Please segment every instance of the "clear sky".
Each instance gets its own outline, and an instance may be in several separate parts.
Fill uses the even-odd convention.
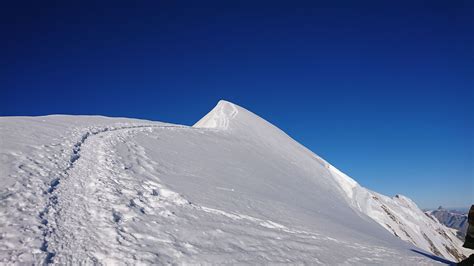
[[[0,22],[1,32],[0,115],[93,114],[142,118],[191,125],[212,108],[219,99],[226,99],[249,109],[277,126],[368,188],[388,195],[403,194],[415,200],[420,207],[467,207],[474,202],[474,92],[474,1],[229,1],[9,1],[17,4],[2,3]]]

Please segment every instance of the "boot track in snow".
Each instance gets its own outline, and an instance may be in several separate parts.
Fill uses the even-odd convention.
[[[46,255],[44,263],[47,264],[52,263],[56,252],[50,250],[48,240],[55,231],[55,226],[53,226],[50,219],[56,219],[56,217],[47,217],[52,212],[57,213],[56,206],[60,200],[55,192],[62,180],[69,177],[69,173],[74,167],[76,163],[81,157],[81,150],[88,139],[106,132],[112,132],[116,131],[159,128],[185,128],[180,126],[168,126],[146,125],[133,125],[135,126],[113,127],[108,127],[87,131],[73,147],[71,153],[68,165],[62,172],[58,173],[58,176],[51,181],[44,193],[48,195],[47,203],[43,210],[38,215],[39,218],[43,227],[43,241],[40,250],[47,254]],[[53,221],[56,226],[57,221]]]

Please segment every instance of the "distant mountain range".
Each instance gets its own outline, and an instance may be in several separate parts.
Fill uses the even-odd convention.
[[[457,230],[457,236],[463,241],[467,231],[468,220],[467,209],[446,209],[441,206],[435,210],[429,210],[425,211],[426,214],[431,216],[435,218],[440,222],[448,227],[452,228]]]

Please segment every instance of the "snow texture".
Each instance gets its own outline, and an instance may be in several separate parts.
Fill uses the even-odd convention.
[[[466,253],[452,231],[424,214],[412,201],[402,196],[390,198],[366,189],[278,129],[258,116],[232,103],[221,101],[212,111],[191,127],[133,119],[80,116],[0,117],[0,263],[15,264],[80,264],[176,264],[277,264],[384,265],[431,265],[456,261]]]

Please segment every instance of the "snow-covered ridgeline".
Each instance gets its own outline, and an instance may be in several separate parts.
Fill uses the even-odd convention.
[[[406,197],[401,195],[397,195],[391,198],[369,190],[359,185],[356,181],[316,155],[314,155],[330,172],[333,179],[344,192],[352,206],[357,210],[370,217],[387,230],[399,238],[413,244],[418,247],[431,252],[436,255],[455,260],[460,260],[466,255],[470,254],[468,250],[462,248],[462,243],[451,229],[428,217],[413,201]],[[242,124],[242,119],[235,119],[236,121],[231,121],[239,112],[234,110],[239,110],[247,116],[250,112],[229,102],[224,101],[220,101],[215,108],[193,127],[215,128],[219,129],[228,130],[230,123],[230,128],[238,131]],[[279,134],[278,130],[273,133],[265,132],[263,135],[273,136]],[[252,127],[250,121],[246,126]],[[223,114],[233,114],[227,116]],[[225,124],[225,127],[219,126]]]
[[[401,197],[391,199],[366,189],[269,123],[243,108],[223,100],[193,127],[189,127],[132,119],[77,116],[18,117],[0,118],[0,166],[2,171],[0,189],[0,263],[58,263],[62,264],[91,263],[164,263],[243,263],[338,264],[347,265],[362,264],[419,265],[434,264],[442,260],[433,258],[422,250],[393,236],[405,230],[414,240],[415,245],[430,252],[430,244],[425,249],[422,239],[433,243],[443,257],[456,261],[454,256],[442,253],[444,239],[436,239],[430,227],[414,218],[418,214],[416,205]],[[417,227],[422,228],[427,238],[423,237]]]

